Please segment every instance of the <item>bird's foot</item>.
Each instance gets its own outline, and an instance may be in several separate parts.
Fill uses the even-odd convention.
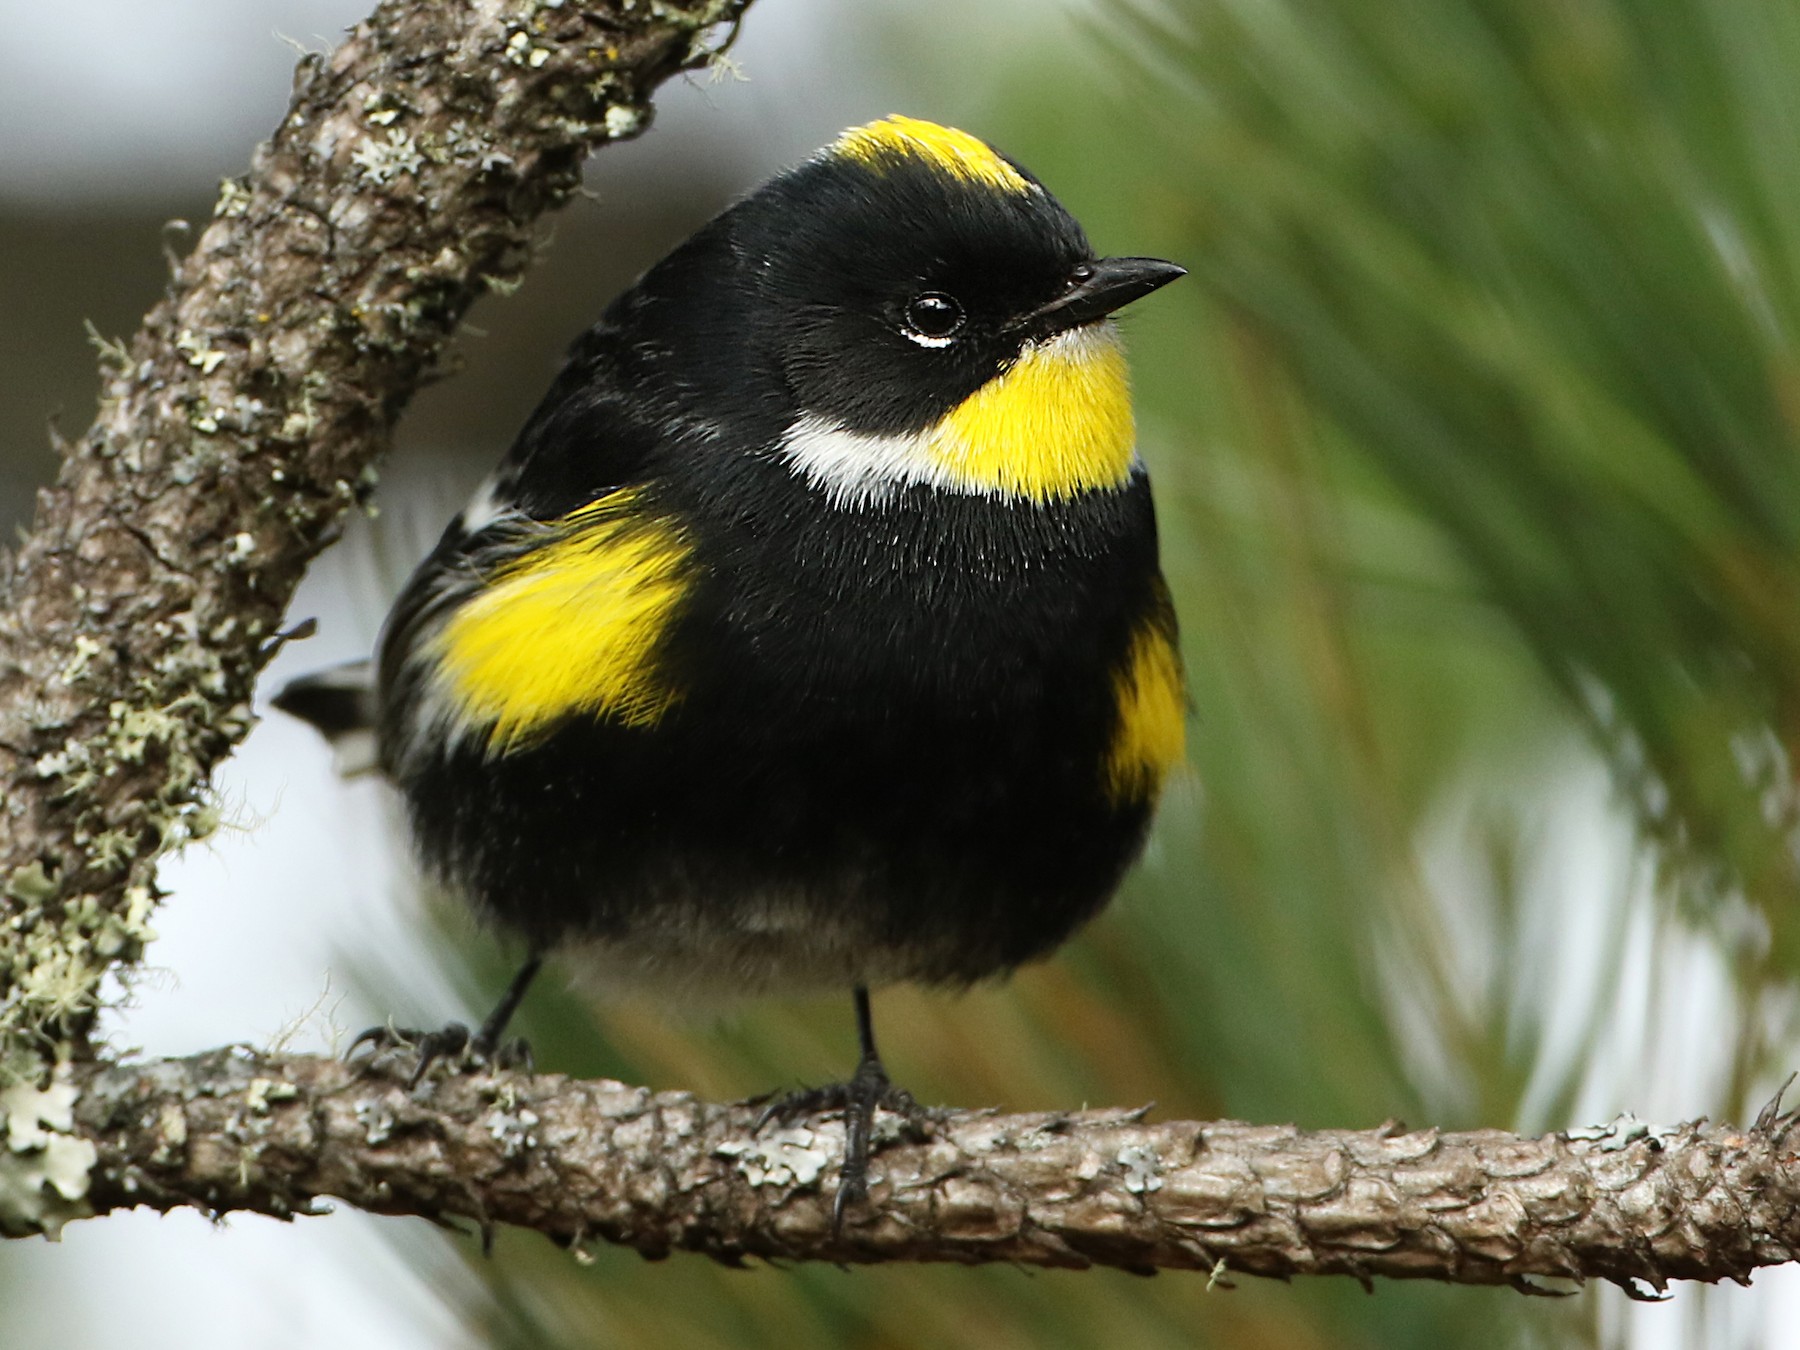
[[[343,1055],[346,1062],[354,1059],[365,1045],[371,1048],[363,1060],[369,1065],[410,1055],[415,1056],[408,1087],[416,1087],[435,1062],[453,1062],[456,1072],[466,1073],[489,1069],[532,1069],[533,1059],[529,1043],[522,1036],[502,1040],[485,1035],[485,1029],[473,1032],[463,1023],[453,1022],[435,1031],[396,1028],[390,1024],[368,1028],[354,1039]]]
[[[879,1059],[865,1056],[850,1081],[794,1091],[767,1104],[753,1128],[758,1133],[771,1123],[789,1125],[810,1116],[841,1113],[845,1122],[846,1146],[833,1213],[833,1232],[841,1232],[848,1209],[867,1198],[869,1163],[873,1148],[876,1111],[886,1111],[902,1118],[901,1138],[918,1141],[928,1138],[942,1114],[939,1109],[922,1106],[910,1093],[892,1083]]]
[[[504,1038],[505,1029],[542,964],[542,954],[532,953],[512,979],[499,1002],[479,1028],[472,1032],[465,1024],[454,1022],[437,1031],[400,1030],[390,1024],[367,1029],[354,1039],[343,1057],[349,1061],[364,1044],[372,1047],[366,1061],[370,1065],[410,1053],[416,1057],[408,1088],[416,1087],[436,1061],[455,1061],[457,1072],[466,1073],[487,1069],[532,1069],[533,1059],[529,1043],[522,1037]]]

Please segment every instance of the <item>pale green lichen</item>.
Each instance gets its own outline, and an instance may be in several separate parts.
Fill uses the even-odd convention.
[[[130,370],[133,364],[128,347],[123,340],[105,338],[91,321],[83,321],[89,343],[96,349],[102,369],[122,373]]]
[[[365,99],[363,105],[363,113],[365,120],[374,125],[387,128],[407,114],[409,109],[389,92],[383,91],[369,94]]]
[[[528,1109],[522,1109],[515,1112],[496,1109],[482,1122],[490,1136],[500,1145],[504,1159],[513,1160],[537,1146],[537,1139],[533,1131],[539,1120],[538,1114]]]
[[[41,860],[35,860],[18,868],[8,877],[4,889],[7,897],[29,905],[40,904],[54,896],[57,888],[55,882]]]
[[[82,679],[92,658],[105,650],[102,644],[85,634],[77,634],[73,644],[73,653],[60,673],[63,681],[72,684]]]
[[[218,832],[225,822],[224,810],[214,801],[200,801],[192,804],[182,817],[184,832],[184,842],[201,842]]]
[[[393,1135],[397,1121],[393,1112],[383,1103],[366,1099],[356,1102],[355,1115],[365,1131],[365,1142],[370,1147],[378,1147],[388,1141]]]
[[[187,1119],[184,1110],[172,1103],[164,1103],[158,1110],[153,1137],[157,1142],[149,1160],[153,1166],[166,1166],[176,1161],[182,1154],[188,1139]]]
[[[33,762],[32,770],[41,780],[61,780],[64,792],[84,791],[95,779],[92,751],[85,742],[72,740],[57,750],[48,752]]]
[[[644,116],[642,109],[624,104],[617,104],[608,108],[604,116],[604,128],[609,138],[617,140],[629,138],[637,134],[643,128]]]
[[[240,179],[223,177],[220,182],[219,194],[213,212],[215,218],[237,218],[244,215],[252,198],[252,194]]]
[[[44,1021],[61,1020],[85,1011],[93,998],[91,972],[93,964],[88,959],[93,944],[84,934],[69,937],[69,948],[42,951],[37,961],[21,973],[14,988],[9,993],[8,1002],[36,1011]]]
[[[532,68],[541,68],[549,60],[551,53],[549,49],[535,45],[529,33],[522,29],[512,33],[505,46],[504,53],[507,60],[515,64]]]
[[[303,395],[297,406],[285,414],[277,435],[281,440],[300,441],[309,438],[317,427],[318,421],[316,406],[310,398]]]
[[[85,1199],[98,1155],[93,1143],[74,1134],[73,1106],[77,1091],[65,1082],[54,1082],[42,1090],[22,1084],[0,1091],[0,1231],[11,1237],[41,1233],[55,1241],[65,1223],[93,1213]]]
[[[245,1090],[246,1107],[255,1115],[266,1115],[273,1103],[292,1100],[299,1095],[299,1090],[294,1084],[279,1080],[260,1077],[253,1079]]]
[[[178,735],[182,729],[181,721],[160,709],[134,707],[122,701],[115,701],[108,706],[116,733],[115,746],[122,761],[140,764],[151,745]]]
[[[737,1170],[751,1186],[808,1186],[816,1183],[830,1164],[842,1155],[842,1131],[828,1133],[798,1126],[765,1133],[750,1139],[726,1140],[715,1149],[715,1154],[734,1160]]]
[[[1154,1149],[1141,1145],[1126,1145],[1119,1150],[1115,1160],[1124,1171],[1124,1184],[1127,1191],[1136,1194],[1153,1192],[1163,1187],[1161,1159]]]
[[[364,140],[350,156],[366,180],[380,184],[387,184],[402,175],[415,175],[427,160],[417,140],[403,130],[393,127],[388,129],[385,138],[372,136]]]
[[[228,357],[225,351],[212,347],[204,337],[184,329],[176,338],[175,346],[184,356],[188,364],[200,370],[203,375],[210,375]]]
[[[148,921],[154,909],[155,899],[149,888],[142,885],[127,887],[125,912],[108,915],[112,922],[100,922],[95,929],[92,943],[95,953],[105,958],[115,958],[130,950],[140,950],[158,936]]]
[[[108,706],[108,723],[93,737],[71,740],[35,760],[32,767],[55,801],[69,800],[123,774],[138,774],[154,758],[162,786],[125,818],[115,818],[106,806],[92,806],[71,823],[71,838],[86,854],[80,890],[51,864],[40,859],[16,868],[4,881],[4,892],[14,908],[0,953],[0,1084],[34,1087],[41,1081],[45,1061],[99,1007],[102,981],[114,962],[135,960],[155,934],[149,923],[156,899],[145,870],[142,881],[131,876],[150,841],[167,849],[205,827],[208,817],[193,795],[201,776],[196,758],[187,750],[188,723],[180,714],[192,706],[227,728],[242,722],[243,714],[219,710],[196,690],[224,682],[217,658],[181,643],[183,655],[166,659],[168,686],[190,690],[169,706],[144,708],[119,699]],[[106,901],[107,877],[121,887]]]
[[[140,707],[119,699],[108,706],[108,724],[97,734],[38,757],[33,767],[58,801],[122,774],[141,772],[155,751],[161,786],[126,819],[114,820],[98,805],[73,822],[72,836],[96,872],[126,881],[118,900],[107,903],[86,888],[71,892],[66,879],[41,861],[17,869],[5,879],[6,896],[16,904],[9,941],[0,950],[0,1084],[36,1085],[54,1048],[99,1007],[102,981],[114,962],[135,960],[155,934],[148,921],[156,898],[146,880],[127,880],[131,867],[142,863],[146,839],[167,850],[207,827],[209,816],[194,794],[204,775],[188,746],[189,724],[180,713],[195,710],[227,737],[248,726],[249,711],[237,707],[221,709],[202,692],[226,684],[217,656],[190,642],[178,643],[157,672],[167,687],[189,690],[166,707]]]
[[[749,77],[740,63],[722,50],[699,53],[705,63],[708,83],[716,85],[728,80],[738,83],[749,83]]]
[[[1624,1112],[1606,1124],[1572,1129],[1565,1132],[1565,1137],[1573,1141],[1594,1143],[1601,1152],[1623,1151],[1640,1140],[1647,1138],[1665,1141],[1678,1133],[1679,1127],[1657,1127],[1644,1122],[1631,1112]]]
[[[130,832],[116,829],[108,829],[88,839],[81,840],[96,865],[108,869],[127,865],[136,856],[138,845],[136,837]]]

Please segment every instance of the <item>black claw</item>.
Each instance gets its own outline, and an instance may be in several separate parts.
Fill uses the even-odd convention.
[[[863,1203],[867,1197],[866,1176],[857,1176],[853,1178],[850,1174],[850,1162],[847,1156],[843,1175],[833,1203],[832,1214],[832,1233],[834,1238],[841,1237],[844,1229],[845,1217],[851,1205]]]
[[[374,1058],[383,1051],[405,1043],[406,1033],[386,1024],[367,1028],[356,1036],[345,1050],[342,1057],[345,1062],[353,1061],[358,1050],[366,1044],[374,1046],[370,1059]]]
[[[845,1155],[833,1208],[833,1234],[841,1235],[850,1206],[867,1199],[869,1162],[872,1150],[875,1112],[885,1109],[904,1118],[910,1138],[926,1138],[939,1113],[920,1106],[910,1094],[892,1084],[876,1050],[868,989],[858,984],[853,991],[861,1055],[856,1072],[849,1082],[795,1092],[768,1102],[753,1127],[757,1133],[774,1120],[789,1123],[806,1116],[835,1112],[844,1116],[846,1135]]]
[[[366,1060],[372,1064],[390,1052],[415,1050],[433,1038],[451,1034],[461,1024],[452,1024],[441,1032],[428,1032],[417,1029],[396,1027],[389,1023],[367,1028],[353,1039],[343,1056],[345,1061],[356,1059],[358,1050],[366,1045],[372,1048]]]
[[[462,1073],[486,1068],[531,1070],[535,1065],[529,1044],[522,1036],[501,1040],[506,1026],[543,962],[541,957],[533,953],[512,980],[499,1003],[477,1031],[473,1032],[465,1025],[456,1021],[436,1031],[423,1032],[384,1025],[367,1029],[354,1039],[343,1057],[349,1061],[365,1043],[374,1047],[367,1060],[371,1065],[389,1051],[412,1051],[417,1057],[408,1085],[416,1088],[435,1061],[453,1059]]]
[[[471,1069],[487,1064],[488,1057],[481,1053],[467,1026],[453,1021],[440,1030],[420,1036],[415,1042],[417,1061],[408,1082],[409,1089],[418,1086],[434,1062],[440,1059],[455,1059]]]
[[[752,1134],[759,1134],[771,1124],[778,1122],[785,1126],[807,1116],[838,1108],[839,1103],[825,1099],[833,1092],[841,1089],[842,1084],[834,1087],[801,1089],[785,1094],[775,1091],[750,1100],[749,1105],[761,1101],[766,1103],[752,1126]]]
[[[921,1106],[911,1094],[893,1084],[878,1057],[866,1056],[849,1082],[796,1091],[767,1103],[752,1129],[757,1133],[773,1122],[788,1124],[816,1115],[841,1114],[845,1122],[845,1153],[832,1212],[834,1236],[842,1233],[846,1217],[854,1206],[868,1199],[869,1163],[873,1152],[874,1120],[881,1109],[903,1117],[910,1137],[925,1137],[938,1116],[934,1110]]]
[[[366,1060],[372,1065],[391,1053],[407,1052],[415,1057],[407,1087],[416,1087],[438,1061],[453,1061],[461,1073],[490,1068],[505,1070],[533,1068],[533,1056],[528,1042],[522,1037],[513,1037],[496,1046],[461,1022],[454,1022],[432,1032],[383,1025],[366,1029],[352,1041],[343,1058],[353,1060],[364,1045],[374,1047]]]

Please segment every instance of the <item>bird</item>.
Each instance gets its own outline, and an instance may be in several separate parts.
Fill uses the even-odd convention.
[[[582,337],[495,472],[484,481],[398,595],[369,669],[328,671],[290,683],[274,702],[339,739],[373,732],[378,768],[399,789],[424,871],[524,942],[528,957],[495,1011],[473,1034],[454,1026],[424,1038],[419,1067],[453,1049],[490,1058],[547,954],[575,962],[614,989],[709,1002],[820,991],[852,994],[861,1057],[846,1083],[791,1094],[773,1115],[842,1111],[847,1135],[834,1215],[867,1196],[874,1113],[920,1109],[888,1076],[875,1042],[869,991],[903,981],[955,990],[1001,977],[1057,948],[1108,902],[1141,849],[1162,788],[1183,758],[1187,695],[1147,472],[1138,451],[1117,310],[1185,274],[1161,258],[1099,256],[1074,218],[1033,173],[971,133],[895,114],[854,128],[726,208],[621,293]]]

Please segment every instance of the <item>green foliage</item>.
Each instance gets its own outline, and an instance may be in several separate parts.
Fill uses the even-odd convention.
[[[1660,844],[1692,865],[1683,881],[1746,891],[1766,914],[1791,969],[1795,886],[1791,751],[1800,721],[1800,382],[1800,220],[1792,209],[1800,166],[1800,104],[1788,62],[1800,53],[1800,12],[1772,0],[1709,6],[1696,0],[1351,4],[1295,0],[1280,5],[1197,3],[1136,15],[1135,34],[1175,67],[1153,134],[1174,163],[1173,182],[1211,185],[1171,207],[1210,298],[1253,330],[1315,411],[1343,433],[1453,545],[1481,594],[1499,608],[1612,754]]]

